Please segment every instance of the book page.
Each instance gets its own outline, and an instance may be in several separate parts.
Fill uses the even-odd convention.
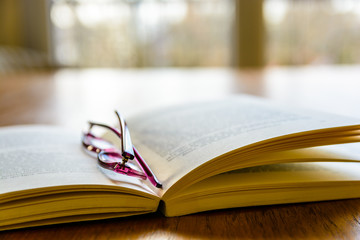
[[[100,189],[106,187],[110,188],[121,187],[121,191],[136,192],[141,195],[145,195],[150,196],[155,194],[149,188],[138,179],[124,176],[123,181],[116,182],[112,181],[101,172],[98,167],[96,158],[91,157],[82,150],[80,131],[75,133],[60,128],[48,126],[19,126],[13,127],[0,128],[0,194],[10,193],[25,190],[38,189],[50,187],[59,187],[63,188],[82,185],[83,187],[94,185]]]
[[[350,143],[348,144],[343,144],[285,151],[258,157],[257,160],[261,162],[261,158],[265,158],[299,160],[299,162],[294,162],[256,166],[245,168],[224,173],[205,179],[191,186],[175,197],[179,198],[182,195],[190,197],[193,195],[216,193],[230,191],[233,189],[244,190],[264,188],[277,188],[296,184],[302,186],[313,183],[324,184],[338,182],[355,181],[360,183],[360,143]],[[339,162],[341,161],[350,161],[348,162]]]
[[[307,163],[285,163],[246,168],[217,175],[196,183],[167,201],[163,210],[166,216],[175,216],[210,210],[226,208],[290,203],[352,198],[356,198],[360,197],[360,193],[358,190],[360,186],[360,164],[347,162],[346,163],[332,162],[311,162]]]
[[[133,138],[133,142],[163,184],[165,192],[176,182],[190,172],[208,161],[225,153],[250,144],[280,136],[306,131],[350,125],[356,125],[360,123],[358,119],[345,118],[328,114],[311,112],[276,106],[261,99],[245,96],[240,96],[212,102],[190,104],[154,111],[129,119],[128,124]]]

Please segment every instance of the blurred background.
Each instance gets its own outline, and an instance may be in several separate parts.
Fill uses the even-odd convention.
[[[161,67],[215,67],[260,68],[269,66],[294,65],[356,64],[360,62],[360,1],[356,0],[38,0],[34,1],[20,0],[0,0],[0,73],[33,69],[68,67],[144,68]]]

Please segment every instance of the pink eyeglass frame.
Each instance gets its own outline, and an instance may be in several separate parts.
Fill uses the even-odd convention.
[[[93,122],[89,122],[89,130],[83,134],[82,141],[83,146],[86,150],[97,154],[98,163],[102,167],[106,169],[111,170],[117,173],[138,177],[144,180],[148,179],[151,183],[153,185],[158,188],[162,188],[162,184],[158,180],[148,165],[145,161],[141,156],[137,150],[132,144],[130,134],[125,121],[117,111],[115,111],[119,121],[120,125],[120,131],[117,129],[107,125]],[[90,132],[93,126],[97,126],[102,127],[108,129],[121,139],[121,156],[118,150],[114,148],[106,149],[99,148],[91,143],[90,139],[94,139],[106,142],[103,138],[97,137]],[[142,169],[143,173],[129,167],[125,164],[130,160],[134,160],[133,159],[137,162],[141,169]],[[117,162],[111,163],[106,163],[104,160],[104,155],[114,156],[118,158],[122,160]]]

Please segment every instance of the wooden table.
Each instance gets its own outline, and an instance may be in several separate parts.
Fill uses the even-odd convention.
[[[81,70],[67,69],[48,72],[13,73],[0,76],[0,126],[20,124],[52,124],[63,125],[78,131],[84,126],[87,120],[114,122],[113,110],[118,109],[126,116],[156,107],[191,101],[219,98],[232,94],[248,93],[297,106],[360,117],[360,66],[334,67],[273,68],[261,70],[236,71],[228,69],[171,69],[149,70],[125,70],[97,69]],[[239,238],[269,238],[274,239],[283,238],[302,239],[306,238],[319,239],[339,238],[344,239],[360,239],[360,199],[314,203],[253,207],[223,210],[201,213],[182,217],[166,218],[157,213],[140,216],[99,221],[64,224],[1,232],[0,239],[119,239],[126,238],[179,239],[224,238],[230,239]]]

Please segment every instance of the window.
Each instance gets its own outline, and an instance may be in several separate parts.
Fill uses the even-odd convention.
[[[266,46],[266,61],[268,65],[296,65],[319,64],[351,64],[360,63],[360,1],[356,0],[264,0],[264,13],[267,37]]]
[[[231,58],[231,31],[235,6],[233,0],[140,0],[136,1],[124,0],[100,0],[78,0],[74,1],[58,0],[52,0],[50,7],[50,13],[52,29],[53,53],[56,63],[62,66],[97,67],[155,67],[178,66],[185,67],[194,66],[198,67],[207,66],[229,66]]]
[[[360,62],[360,1],[356,0],[39,0],[34,3],[17,0],[2,0],[0,6],[0,24],[2,28],[0,36],[0,71],[5,71],[28,68],[33,70],[48,65],[48,54],[56,66],[93,67],[225,67],[234,64],[238,66],[260,66],[265,62],[266,66],[279,65],[337,64],[356,64]]]

